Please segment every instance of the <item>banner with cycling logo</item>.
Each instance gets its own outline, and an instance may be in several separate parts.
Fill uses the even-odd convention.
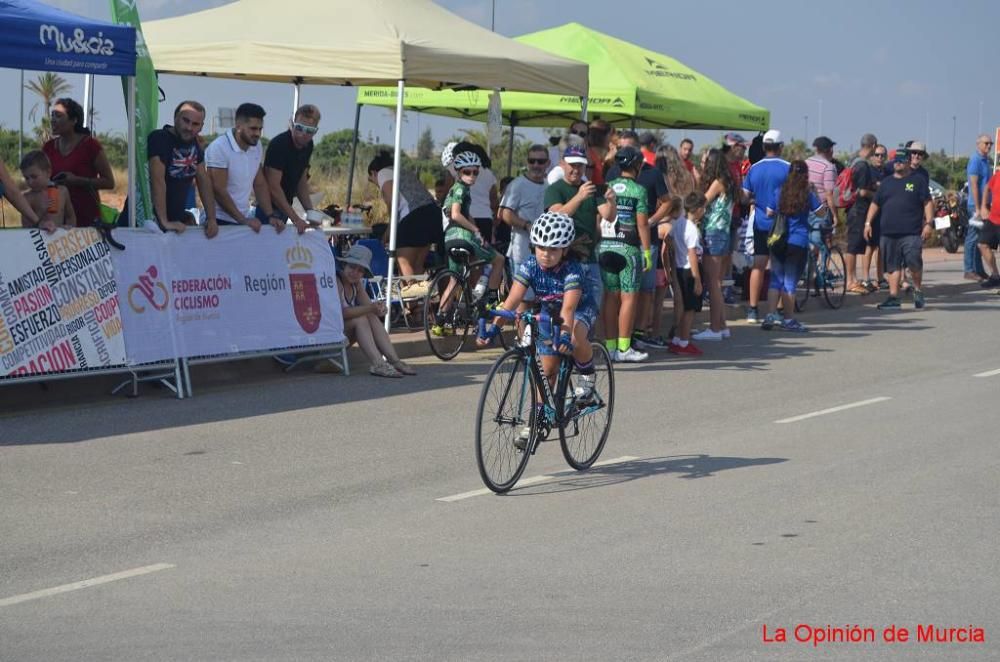
[[[225,227],[210,241],[198,229],[181,235],[151,233],[145,230],[115,231],[127,250],[113,254],[115,272],[122,294],[122,315],[125,327],[125,342],[130,363],[146,363],[181,357],[204,356],[337,343],[344,340],[343,320],[336,283],[334,258],[322,232],[309,232],[298,236],[292,227],[279,234],[266,225],[258,235],[248,228]]]
[[[23,377],[32,375],[124,365],[126,361],[119,301],[109,249],[95,229],[59,230],[52,235],[38,230],[6,232],[0,246],[0,376]]]

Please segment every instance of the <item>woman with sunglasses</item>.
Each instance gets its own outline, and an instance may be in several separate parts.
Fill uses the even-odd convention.
[[[91,227],[98,221],[100,214],[100,189],[111,190],[116,184],[110,164],[101,144],[91,135],[91,131],[84,126],[84,112],[80,104],[70,98],[60,98],[53,103],[50,115],[51,129],[54,137],[43,145],[42,149],[52,164],[53,182],[67,187],[79,227]]]
[[[313,209],[309,184],[310,161],[314,146],[314,137],[318,131],[318,124],[320,120],[320,111],[315,105],[307,104],[297,109],[288,130],[274,137],[268,145],[264,160],[264,174],[275,211],[289,219],[301,235],[309,224],[295,212],[292,203],[297,198],[306,214]]]

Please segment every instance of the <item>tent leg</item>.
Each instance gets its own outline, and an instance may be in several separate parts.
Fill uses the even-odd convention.
[[[360,118],[362,105],[357,103],[355,118],[351,154],[349,164],[348,180],[346,198],[346,206],[345,211],[349,210],[352,200],[353,184],[354,170],[355,172],[357,150],[359,139],[359,132]]]
[[[93,120],[94,92],[94,74],[85,74],[84,87],[84,126],[92,129]]]
[[[20,106],[18,144],[18,162],[20,162],[23,157],[23,146],[24,124],[24,91],[25,89],[24,74],[23,68],[20,72]]]
[[[393,282],[396,252],[397,233],[401,170],[401,139],[405,85],[403,80],[398,80],[396,116],[393,170],[393,188],[390,215],[390,222],[389,259],[387,275],[387,297],[389,309],[385,317],[385,328],[388,333],[391,323],[391,307],[393,299]]]
[[[515,140],[516,117],[514,113],[511,114],[510,131],[508,150],[507,171],[506,173],[509,178],[512,174],[512,169]]]
[[[129,120],[128,133],[128,181],[129,221],[130,227],[138,227],[136,212],[138,190],[137,174],[136,141],[136,77],[131,75],[128,79],[128,98],[127,103]]]
[[[300,105],[301,90],[301,86],[299,82],[294,82],[293,103],[293,107],[292,114],[293,118],[296,111],[297,111]]]
[[[580,119],[584,122],[588,122],[588,97],[581,97],[581,114]]]

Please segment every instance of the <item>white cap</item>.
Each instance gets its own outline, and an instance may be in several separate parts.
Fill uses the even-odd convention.
[[[769,144],[782,143],[781,131],[775,129],[771,129],[766,132],[763,137],[763,144]]]

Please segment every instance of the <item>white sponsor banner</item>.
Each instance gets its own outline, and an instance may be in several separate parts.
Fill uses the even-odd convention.
[[[82,369],[124,365],[126,361],[119,302],[109,249],[94,228],[55,231],[52,235],[38,230],[6,230],[0,242],[0,376],[23,376]]]
[[[122,295],[122,315],[129,363],[136,364],[175,358],[337,343],[344,340],[342,312],[336,283],[335,262],[329,245],[321,232],[309,231],[299,236],[291,226],[279,235],[267,225],[258,234],[246,227],[223,227],[216,238],[208,239],[199,229],[180,234],[156,234],[141,230],[115,230],[115,235],[127,248],[113,255],[115,273]]]

